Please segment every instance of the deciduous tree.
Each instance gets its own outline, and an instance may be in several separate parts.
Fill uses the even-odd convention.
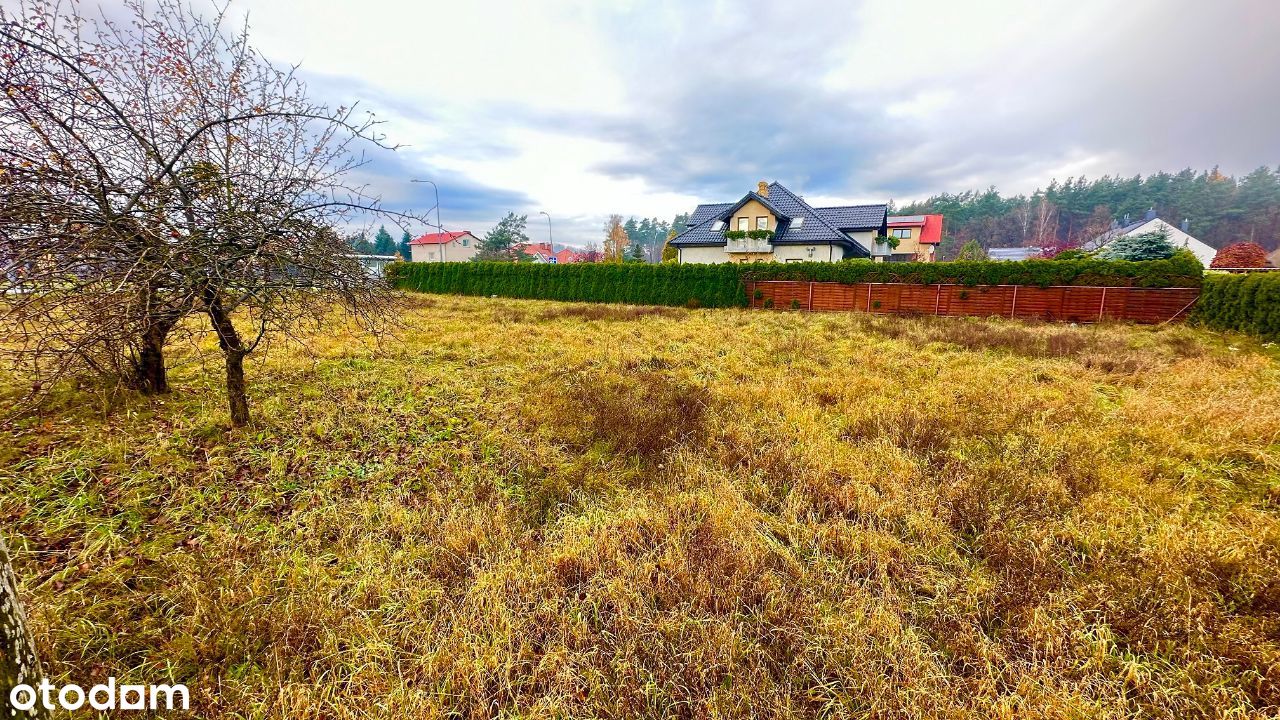
[[[3,318],[6,327],[35,328],[19,339],[20,350],[65,358],[83,354],[83,347],[129,347],[136,375],[147,389],[164,390],[163,352],[168,333],[192,312],[205,315],[224,355],[228,399],[233,425],[250,420],[243,362],[271,333],[288,332],[300,321],[321,321],[337,304],[372,329],[389,299],[384,282],[367,274],[332,227],[348,224],[356,215],[387,214],[350,174],[366,161],[361,148],[386,146],[371,116],[313,101],[293,70],[274,67],[249,45],[246,28],[228,30],[222,11],[205,18],[180,0],[126,0],[119,19],[89,20],[79,1],[0,10],[0,76],[7,91],[0,99],[0,254],[6,262],[2,289],[25,293]],[[67,319],[62,326],[37,325],[52,315]]]
[[[38,686],[42,677],[41,669],[18,595],[17,580],[11,564],[11,559],[2,533],[0,533],[0,694],[0,709],[9,707],[11,689],[18,685]],[[16,710],[4,717],[43,718],[49,717],[41,702],[37,702],[33,710],[19,714]]]
[[[604,227],[604,240],[602,253],[604,262],[624,262],[626,250],[631,243],[623,224],[622,217],[616,214],[611,214]]]
[[[1218,251],[1211,263],[1211,268],[1261,268],[1267,266],[1267,255],[1264,249],[1255,243],[1249,242],[1238,242],[1227,246]]]

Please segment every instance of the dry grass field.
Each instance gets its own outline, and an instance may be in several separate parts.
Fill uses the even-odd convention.
[[[59,391],[38,416],[0,426],[0,523],[8,531],[41,655],[59,681],[86,684],[103,677],[188,683],[200,718],[619,717],[1167,718],[1270,716],[1280,707],[1280,364],[1270,347],[1185,327],[1064,326],[976,320],[666,309],[415,295],[398,336],[375,343],[339,323],[299,345],[277,345],[248,364],[256,425],[228,430],[216,351],[191,345],[176,353],[169,397],[112,399],[89,388]],[[3,398],[16,398],[24,381],[7,377]]]

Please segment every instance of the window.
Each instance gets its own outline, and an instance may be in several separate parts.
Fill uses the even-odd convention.
[[[713,224],[712,229],[713,231],[717,231],[722,230],[725,226],[725,222],[718,220]]]
[[[463,247],[467,247],[469,242],[469,240],[465,237],[461,239],[461,244]]]
[[[768,216],[757,216],[756,219],[756,230],[768,230]]]
[[[912,236],[912,228],[896,228],[891,231],[892,237],[903,239],[910,239]]]
[[[798,229],[802,227],[804,219],[803,217],[792,218],[790,225],[790,229]]]
[[[749,228],[748,224],[749,220],[746,216],[737,218],[737,229],[740,231],[747,231]]]
[[[804,259],[798,258],[789,258],[784,261],[787,263],[795,263],[804,262]]]

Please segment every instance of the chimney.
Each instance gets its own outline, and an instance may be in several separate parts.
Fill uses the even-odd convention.
[[[1148,221],[1156,219],[1156,212],[1153,206],[1146,212],[1144,219]]]
[[[762,197],[767,198],[769,194],[768,185],[769,184],[763,180],[758,182],[757,194]]]
[[[1189,218],[1184,218],[1181,224],[1181,231],[1185,233],[1189,234]]]

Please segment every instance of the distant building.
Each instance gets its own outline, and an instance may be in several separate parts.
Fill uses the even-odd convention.
[[[584,262],[584,254],[574,249],[566,248],[559,251],[554,254],[557,264],[570,264]]]
[[[387,264],[394,262],[399,258],[395,255],[351,254],[347,256],[355,259],[360,262],[366,273],[373,277],[381,277]]]
[[[479,239],[468,231],[456,231],[452,232],[428,233],[410,241],[411,261],[416,262],[451,262],[470,261],[479,251]]]
[[[989,260],[998,261],[1020,261],[1040,257],[1043,252],[1043,248],[1039,247],[1002,247],[998,248],[988,248],[987,255]]]
[[[1102,249],[1119,237],[1139,235],[1163,230],[1167,232],[1170,243],[1176,248],[1189,249],[1206,268],[1211,264],[1217,252],[1215,248],[1191,236],[1187,231],[1187,220],[1181,228],[1174,227],[1156,216],[1154,209],[1147,212],[1142,220],[1129,223],[1114,222],[1111,229],[1081,246],[1084,250],[1092,252]]]
[[[936,248],[942,237],[943,214],[930,214],[929,215],[889,216],[887,220],[888,226],[887,236],[898,239],[898,247],[892,249],[891,256],[887,259],[891,261],[903,261],[934,262],[936,258]]]
[[[756,191],[748,192],[736,202],[700,204],[690,217],[687,228],[668,243],[677,250],[679,262],[700,264],[734,262],[834,262],[849,258],[870,258],[882,261],[891,259],[892,250],[884,243],[876,243],[875,238],[887,234],[887,206],[883,204],[815,208],[781,184],[760,182]],[[726,237],[726,232],[736,235],[765,230],[768,238]]]
[[[1268,266],[1273,267],[1280,268],[1280,249],[1277,249],[1268,254],[1267,256]]]
[[[539,263],[548,263],[557,262],[557,260],[553,260],[556,256],[551,244],[547,243],[525,243],[514,246],[515,250],[533,258],[533,261]]]

